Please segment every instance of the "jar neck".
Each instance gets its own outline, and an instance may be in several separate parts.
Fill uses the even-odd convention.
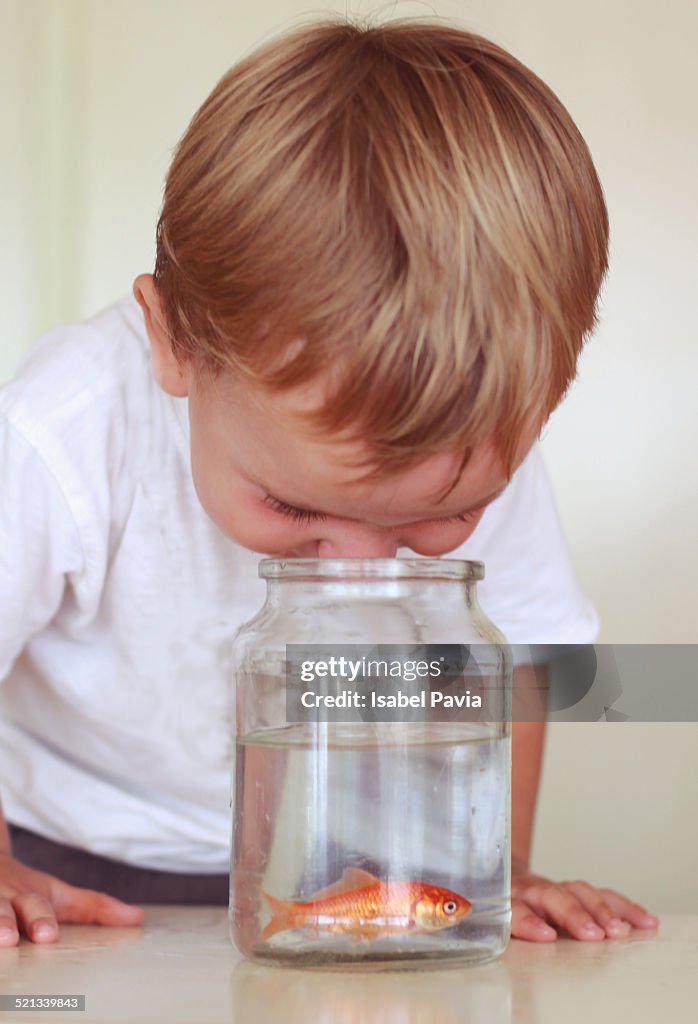
[[[432,608],[440,602],[451,605],[456,604],[469,608],[478,608],[477,580],[411,578],[373,579],[321,579],[267,578],[267,607],[272,608],[284,607],[288,612],[296,607],[325,606],[334,602],[402,602],[416,606],[424,604]]]

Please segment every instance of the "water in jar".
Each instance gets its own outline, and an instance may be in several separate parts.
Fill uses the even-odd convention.
[[[509,766],[509,728],[501,724],[447,722],[311,723],[260,730],[238,739],[230,910],[232,938],[239,951],[258,960],[310,967],[362,966],[392,968],[432,960],[435,967],[450,963],[483,961],[499,955],[507,944],[510,922],[508,844]],[[376,913],[376,900],[386,905]]]

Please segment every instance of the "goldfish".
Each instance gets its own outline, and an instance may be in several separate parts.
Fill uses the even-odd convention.
[[[315,894],[307,901],[282,900],[261,891],[273,915],[260,936],[265,941],[280,932],[292,929],[312,928],[316,932],[344,933],[360,940],[369,940],[383,935],[407,933],[413,930],[427,932],[453,927],[470,912],[472,905],[464,896],[443,887],[415,881],[384,881],[360,868],[347,868],[339,881]]]

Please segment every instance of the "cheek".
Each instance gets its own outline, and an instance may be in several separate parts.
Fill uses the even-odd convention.
[[[260,506],[259,501],[248,493],[244,482],[231,476],[229,465],[219,471],[216,465],[216,460],[192,449],[192,476],[199,501],[205,512],[223,534],[250,550],[269,555],[282,554],[306,542],[308,535],[307,529],[291,521],[287,522]]]
[[[447,554],[461,545],[474,531],[482,515],[481,512],[467,522],[458,522],[442,525],[416,524],[412,527],[405,529],[400,535],[400,544],[410,548],[418,554],[435,557]]]
[[[307,532],[291,524],[267,522],[265,517],[258,513],[229,517],[225,525],[217,523],[226,535],[248,549],[270,556],[288,555],[296,549],[307,543]]]
[[[249,550],[268,555],[283,554],[304,541],[304,531],[294,524],[270,517],[264,509],[260,509],[258,503],[245,498],[244,491],[228,487],[225,493],[207,487],[205,480],[200,477],[194,482],[200,502],[208,516],[225,535]]]
[[[206,513],[223,532],[227,532],[226,525],[234,506],[234,498],[231,494],[230,481],[224,481],[223,471],[219,468],[215,455],[215,450],[196,442],[193,435],[191,453],[191,468],[193,483],[200,503]]]

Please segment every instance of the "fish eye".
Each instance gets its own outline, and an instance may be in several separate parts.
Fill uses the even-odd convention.
[[[443,905],[443,910],[447,915],[451,915],[455,913],[457,909],[457,905],[455,901],[451,900],[447,900]]]

